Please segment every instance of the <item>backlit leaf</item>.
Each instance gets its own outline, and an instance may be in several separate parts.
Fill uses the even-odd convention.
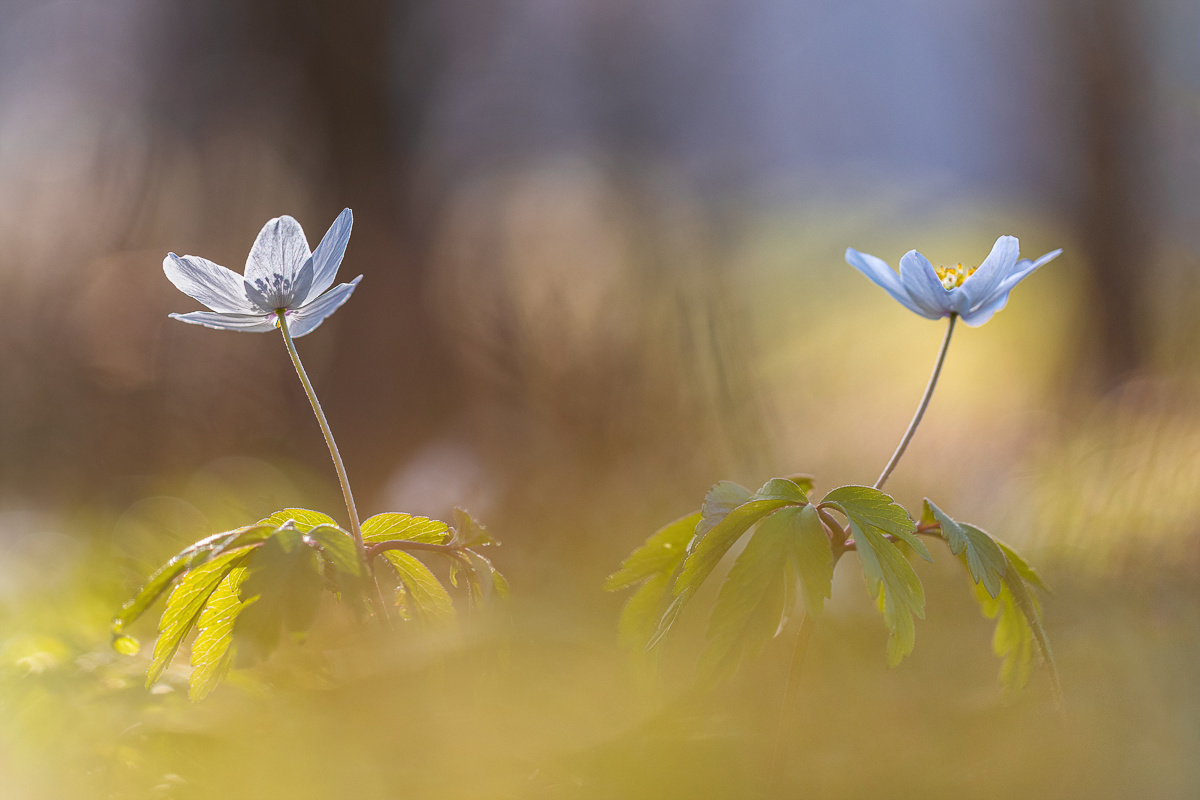
[[[279,531],[259,547],[247,564],[247,572],[240,586],[239,595],[248,606],[240,615],[236,633],[239,643],[239,658],[253,661],[269,655],[277,645],[281,627],[297,635],[306,631],[315,617],[322,589],[318,553],[304,542],[304,533],[297,529],[289,528]]]
[[[249,604],[239,600],[238,589],[246,571],[244,567],[236,567],[229,572],[210,596],[196,623],[198,633],[192,645],[191,662],[194,668],[189,680],[189,698],[196,703],[202,700],[217,686],[229,669],[234,624],[241,610]]]
[[[390,540],[406,540],[418,542],[438,544],[444,543],[449,537],[449,526],[444,522],[423,517],[400,513],[390,512],[373,516],[362,523],[361,530],[365,542],[374,543]]]
[[[409,606],[419,618],[426,622],[434,623],[452,618],[455,614],[453,602],[445,588],[425,565],[408,553],[394,550],[385,551],[384,555],[396,571],[406,592]]]
[[[993,649],[1002,660],[1000,678],[1002,684],[1009,693],[1019,691],[1028,683],[1032,669],[1034,644],[1041,654],[1050,675],[1055,702],[1061,707],[1063,701],[1060,679],[1043,623],[1040,604],[1028,587],[1026,575],[1031,575],[1035,585],[1043,586],[1035,573],[1009,546],[997,541],[1008,561],[1001,591],[994,599],[977,583],[976,594],[985,616],[995,619],[997,623],[993,639]]]
[[[892,497],[877,489],[863,486],[845,486],[833,490],[824,497],[821,503],[834,505],[857,522],[860,527],[869,527],[883,534],[894,535],[911,547],[926,561],[932,561],[932,557],[923,542],[915,535],[916,525],[903,507],[895,503]]]
[[[725,506],[745,492],[735,484],[720,483],[710,492],[705,504],[711,511],[710,520],[723,513],[719,521],[703,534],[698,533],[705,523],[703,516],[673,589],[674,597],[664,612],[656,632],[647,646],[654,647],[671,627],[683,608],[737,540],[763,517],[785,506],[807,504],[807,497],[797,484],[787,479],[778,478],[771,480],[744,502],[725,513]]]
[[[260,524],[268,524],[278,528],[290,520],[294,522],[294,527],[302,532],[306,532],[315,527],[321,525],[337,526],[336,522],[330,517],[322,513],[307,509],[299,508],[288,508],[276,512],[260,522]]]
[[[113,646],[123,653],[135,655],[139,646],[136,639],[124,634],[124,628],[140,617],[183,573],[208,561],[214,556],[231,549],[263,540],[274,528],[257,524],[211,535],[187,547],[154,572],[144,585],[131,600],[125,603],[112,624]]]
[[[829,538],[814,506],[807,505],[798,509],[790,508],[779,511],[775,516],[790,514],[792,530],[788,533],[792,557],[802,585],[805,609],[809,614],[818,615],[823,611],[824,599],[831,597],[834,560]]]
[[[658,573],[650,576],[633,592],[623,605],[618,620],[618,639],[621,646],[635,652],[643,651],[655,632],[659,622],[661,603],[668,590],[671,577],[670,573]]]
[[[1001,548],[1011,565],[1025,581],[1047,592],[1051,591],[1034,569],[1017,553],[1008,545],[999,540],[995,540],[997,545]]]
[[[785,611],[787,564],[791,547],[790,537],[795,533],[799,509],[787,508],[767,517],[756,529],[722,585],[707,631],[708,644],[700,659],[701,674],[708,678],[718,679],[730,675],[743,659],[754,657],[778,631]]]
[[[467,550],[467,555],[475,565],[476,572],[480,575],[487,574],[492,593],[500,597],[507,598],[510,594],[510,588],[506,579],[496,568],[490,559],[472,550]]]
[[[746,502],[754,495],[751,491],[731,481],[720,481],[712,486],[706,495],[700,512],[701,518],[696,527],[695,533],[696,537],[702,537],[734,509]]]
[[[455,508],[453,512],[454,522],[452,539],[455,544],[462,547],[478,547],[498,544],[482,525],[472,518],[468,512],[461,508]]]
[[[246,547],[225,553],[192,570],[178,582],[168,598],[165,610],[159,624],[159,636],[155,645],[146,684],[148,688],[158,681],[174,655],[183,639],[194,625],[209,597],[231,569],[241,564],[255,549]]]
[[[913,616],[924,619],[924,598],[922,585],[911,565],[899,548],[874,527],[860,525],[857,517],[851,516],[848,521],[871,596],[877,600],[890,633],[887,650],[889,666],[894,666],[912,651],[915,641],[915,627]]]
[[[646,542],[627,557],[618,570],[605,581],[604,587],[605,591],[617,591],[631,586],[650,577],[660,574],[671,575],[687,554],[687,546],[694,534],[702,512],[695,512],[679,518],[655,532]]]
[[[356,543],[350,534],[336,526],[328,525],[318,525],[308,531],[307,536],[316,542],[326,560],[338,571],[348,576],[359,577],[362,573],[362,567]]]
[[[992,597],[997,597],[1000,593],[1008,562],[1002,549],[987,533],[976,527],[953,520],[926,497],[923,517],[927,522],[938,522],[942,536],[946,539],[951,552],[956,556],[963,555],[969,571],[976,583],[981,583]]]

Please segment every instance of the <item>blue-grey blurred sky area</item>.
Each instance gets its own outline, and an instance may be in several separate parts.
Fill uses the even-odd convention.
[[[284,212],[300,218],[313,242],[342,207],[354,207],[356,226],[344,270],[367,275],[348,310],[308,341],[315,374],[348,427],[371,420],[375,436],[347,432],[349,456],[377,492],[424,446],[481,429],[535,436],[513,417],[620,452],[669,427],[705,426],[679,408],[717,404],[757,420],[761,346],[755,297],[777,276],[810,278],[772,293],[838,298],[904,317],[840,260],[849,245],[891,260],[916,247],[940,261],[981,259],[999,233],[1020,234],[1026,256],[1067,247],[1049,282],[1069,296],[1075,331],[1055,346],[1077,351],[1064,383],[1109,388],[1190,349],[1200,235],[1200,8],[1183,0],[834,2],[633,0],[365,3],[263,0],[199,3],[116,0],[39,3],[3,0],[0,6],[0,278],[7,309],[0,331],[0,473],[12,494],[74,498],[118,477],[194,468],[217,456],[267,451],[321,467],[320,441],[291,435],[307,413],[271,338],[184,330],[165,314],[194,309],[160,274],[166,251],[201,254],[237,269],[262,222]],[[350,388],[368,373],[369,391]]]

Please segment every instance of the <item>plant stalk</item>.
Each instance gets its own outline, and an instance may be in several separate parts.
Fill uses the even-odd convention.
[[[948,348],[958,315],[953,313],[949,317],[949,321],[946,331],[934,368],[919,405],[910,423],[894,453],[874,485],[874,489],[881,489],[905,452],[912,438],[924,415],[936,386],[944,363]]]
[[[373,600],[377,613],[386,618],[386,607],[372,565],[367,556],[367,552],[362,536],[360,522],[346,470],[331,429],[309,378],[300,359],[288,327],[284,310],[277,310],[276,314],[287,350],[315,415],[328,447],[342,491],[350,522],[351,533],[356,545],[360,562],[370,577],[374,588]]]

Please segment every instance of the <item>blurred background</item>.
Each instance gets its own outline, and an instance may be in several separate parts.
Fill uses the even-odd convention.
[[[634,0],[506,0],[502,2],[0,0],[0,768],[4,797],[740,797],[761,795],[792,631],[732,683],[705,694],[689,688],[704,615],[697,610],[652,679],[615,647],[618,597],[601,594],[601,580],[656,527],[694,508],[719,478],[754,487],[775,474],[812,472],[821,489],[873,480],[903,431],[927,378],[943,327],[908,313],[841,260],[848,245],[895,263],[914,247],[936,263],[978,264],[1001,233],[1020,237],[1024,257],[1064,248],[989,325],[956,333],[938,395],[888,490],[913,511],[924,495],[1022,549],[1058,592],[1043,599],[1067,694],[1066,721],[1051,709],[1044,674],[1017,700],[1000,693],[987,623],[952,558],[920,568],[930,599],[914,656],[893,671],[883,666],[885,632],[849,562],[840,569],[832,615],[813,640],[791,760],[777,796],[1186,797],[1200,787],[1200,693],[1192,680],[1200,646],[1200,74],[1200,8],[1183,0],[819,2]],[[237,270],[268,217],[295,215],[314,245],[343,206],[356,220],[340,278],[365,277],[351,302],[299,346],[337,436],[364,515],[392,509],[445,518],[455,504],[470,508],[505,545],[494,557],[515,588],[509,608],[446,639],[410,631],[382,640],[338,624],[193,707],[180,694],[186,666],[153,695],[139,686],[146,662],[109,652],[107,619],[158,563],[193,540],[294,504],[343,515],[327,452],[278,336],[215,332],[166,318],[199,307],[162,276],[166,252],[198,254]]]

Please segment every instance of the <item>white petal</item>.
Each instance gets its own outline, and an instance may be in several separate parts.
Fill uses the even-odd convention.
[[[324,236],[311,257],[313,272],[312,284],[305,297],[299,299],[302,305],[316,298],[328,289],[333,283],[349,240],[353,223],[352,211],[347,207],[339,215]]]
[[[363,276],[359,275],[351,282],[338,285],[307,305],[287,315],[289,330],[294,339],[310,333],[347,301]]]
[[[302,228],[296,220],[288,215],[269,220],[261,230],[250,252],[246,265],[245,280],[261,293],[271,308],[294,307],[300,299],[295,295],[294,286],[299,273],[311,255]]]
[[[961,288],[970,296],[970,305],[977,309],[990,304],[1000,294],[1000,285],[1016,271],[1019,252],[1019,243],[1016,237],[1005,235],[997,239],[988,255],[973,274],[966,279]]]
[[[988,321],[995,313],[1004,308],[1008,300],[1008,292],[1002,292],[988,304],[974,311],[961,315],[963,322],[970,327],[979,327]]]
[[[948,315],[953,309],[950,304],[949,293],[943,286],[930,262],[923,255],[912,249],[900,259],[900,278],[905,290],[915,303],[923,309],[926,317],[937,318]]]
[[[1006,293],[1039,268],[1055,258],[1063,252],[1061,248],[1050,252],[1033,261],[1022,259],[1017,263],[1015,273],[1000,285],[998,291]]]
[[[204,326],[209,328],[247,332],[261,332],[274,330],[276,320],[274,316],[233,314],[225,314],[209,312],[193,312],[186,314],[169,314],[171,318],[185,322]]]
[[[243,278],[232,271],[206,259],[189,255],[180,257],[171,252],[163,261],[163,270],[170,281],[181,291],[217,312],[228,313],[247,313],[253,310],[243,290]]]
[[[852,248],[847,248],[845,255],[846,262],[857,269],[869,279],[882,288],[891,296],[911,311],[922,316],[928,315],[912,301],[903,287],[897,273],[883,260],[871,255],[863,253]]]

